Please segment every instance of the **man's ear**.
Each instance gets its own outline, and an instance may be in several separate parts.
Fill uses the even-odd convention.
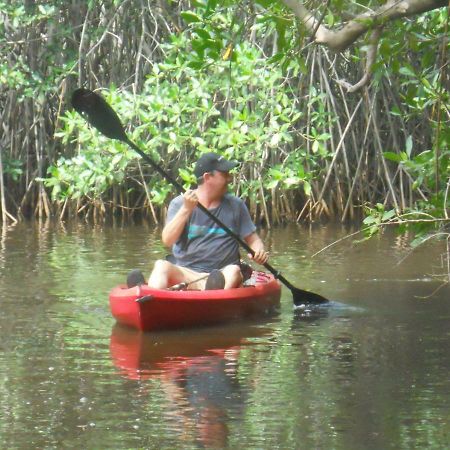
[[[209,180],[213,175],[213,173],[211,172],[205,172],[202,177],[203,178],[203,182],[205,182]]]

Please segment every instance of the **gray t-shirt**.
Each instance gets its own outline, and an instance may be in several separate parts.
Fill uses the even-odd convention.
[[[240,258],[239,253],[239,244],[217,224],[198,208],[195,207],[179,239],[172,247],[172,251],[176,264],[185,267],[201,272],[210,272],[214,269],[220,269],[230,264],[237,264]],[[218,207],[208,210],[241,238],[244,239],[255,231],[256,227],[253,223],[245,203],[240,199],[227,193]],[[171,221],[183,204],[184,198],[180,195],[172,200],[168,208],[167,223]]]

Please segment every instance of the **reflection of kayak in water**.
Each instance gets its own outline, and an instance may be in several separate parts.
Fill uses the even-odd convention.
[[[197,291],[193,290],[183,291],[155,290],[145,285],[128,288],[124,286],[118,286],[112,290],[109,297],[111,312],[118,322],[141,330],[148,331],[160,329],[174,329],[215,324],[240,319],[264,315],[277,309],[280,303],[281,285],[273,276],[262,272],[255,272],[255,285],[236,289]]]
[[[241,389],[238,373],[241,349],[248,345],[255,345],[251,338],[262,338],[272,336],[274,331],[271,327],[259,323],[241,324],[230,324],[207,329],[166,331],[154,333],[145,333],[116,323],[113,327],[110,340],[110,350],[112,362],[120,374],[130,380],[144,381],[138,395],[148,395],[150,400],[162,416],[161,423],[174,434],[171,448],[228,448],[229,423],[241,418],[245,407],[246,391]]]
[[[129,379],[146,379],[162,373],[174,373],[193,365],[202,366],[207,370],[209,360],[216,359],[227,359],[227,353],[246,344],[248,338],[264,336],[270,334],[271,330],[267,328],[232,325],[214,328],[214,333],[207,329],[197,329],[191,332],[173,331],[154,333],[144,333],[131,328],[115,324],[112,330],[110,341],[110,353],[114,366]]]

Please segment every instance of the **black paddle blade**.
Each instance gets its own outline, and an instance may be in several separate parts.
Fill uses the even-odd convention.
[[[324,304],[329,303],[328,299],[327,299],[320,295],[315,293],[300,289],[294,286],[280,273],[275,271],[270,265],[266,263],[264,267],[268,268],[275,276],[280,281],[288,288],[289,288],[293,296],[293,302],[295,306],[307,305],[316,304]]]
[[[295,287],[290,287],[293,297],[293,302],[295,306],[298,306],[312,304],[325,304],[330,302],[327,299],[320,295],[315,293],[299,289]]]
[[[119,118],[111,106],[99,95],[85,88],[79,88],[73,92],[71,100],[72,105],[76,111],[82,115],[89,123],[104,135],[109,138],[116,139],[125,142],[129,141]]]

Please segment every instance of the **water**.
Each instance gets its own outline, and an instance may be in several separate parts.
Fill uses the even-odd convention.
[[[435,276],[444,272],[441,262],[443,243],[432,243],[409,254],[406,238],[387,235],[354,247],[350,238],[311,258],[311,254],[353,231],[331,226],[279,228],[263,236],[271,253],[271,263],[296,286],[320,293],[333,301],[327,308],[293,311],[291,293],[284,288],[280,314],[268,319],[193,330],[142,334],[116,325],[109,312],[107,294],[112,286],[124,282],[128,269],[138,267],[148,274],[153,260],[166,255],[156,230],[143,226],[122,226],[95,227],[87,225],[53,226],[22,224],[0,232],[0,448],[17,449],[44,448],[113,448],[186,449],[209,448],[252,449],[444,449],[450,446],[450,411],[448,404],[450,389],[450,292],[448,286],[426,299],[440,285]]]

